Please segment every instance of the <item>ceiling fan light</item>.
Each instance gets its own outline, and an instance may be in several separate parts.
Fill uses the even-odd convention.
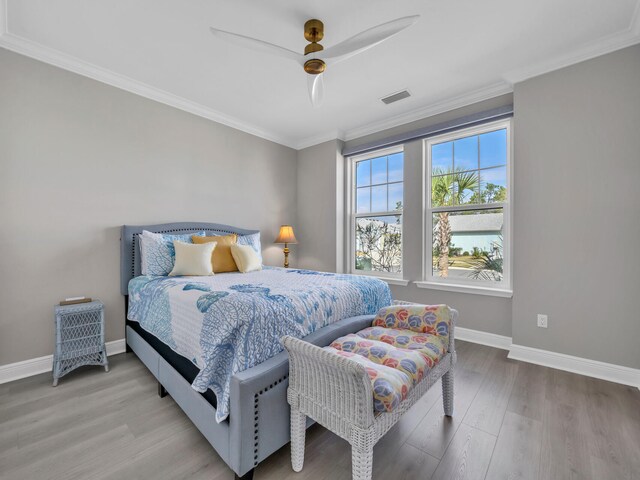
[[[316,75],[320,74],[324,72],[326,68],[326,64],[322,59],[313,59],[307,60],[304,64],[304,68],[305,72],[312,75]]]

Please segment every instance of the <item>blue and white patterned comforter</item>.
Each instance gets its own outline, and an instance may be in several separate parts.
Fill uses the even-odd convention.
[[[200,370],[191,386],[202,393],[211,388],[217,397],[216,422],[222,422],[229,414],[230,383],[232,375],[261,363],[284,350],[279,340],[284,334],[301,338],[324,326],[349,317],[375,313],[392,302],[389,286],[377,278],[268,267],[261,271],[246,273],[228,273],[207,277],[172,277],[138,276],[129,282],[129,319],[135,321],[178,353],[192,361]]]

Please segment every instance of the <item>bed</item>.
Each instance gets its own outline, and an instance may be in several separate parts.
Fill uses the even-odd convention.
[[[259,232],[225,225],[198,222],[122,227],[121,246],[121,288],[127,310],[126,329],[127,348],[135,353],[158,380],[160,395],[168,392],[239,478],[250,479],[257,464],[289,442],[289,407],[286,400],[288,380],[288,359],[279,340],[282,335],[291,335],[321,346],[327,345],[337,337],[357,331],[369,325],[377,309],[392,302],[388,284],[374,278],[294,269],[266,268],[260,272],[218,274],[212,277],[152,277],[140,275],[139,235],[145,230],[157,233],[180,234],[204,231],[208,235],[238,234],[245,237]]]

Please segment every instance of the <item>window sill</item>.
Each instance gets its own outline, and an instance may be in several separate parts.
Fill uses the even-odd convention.
[[[406,286],[409,284],[409,280],[402,279],[400,278],[393,278],[378,276],[375,277],[386,282],[391,285]]]
[[[376,275],[367,274],[359,273],[352,272],[351,274],[356,275],[367,277],[371,277],[379,279],[388,283],[388,284],[402,286],[406,286],[409,284],[409,280],[407,280],[400,278],[388,277]]]
[[[448,284],[436,282],[422,281],[415,281],[414,284],[420,288],[447,291],[482,295],[508,298],[512,298],[513,294],[512,290],[494,288],[468,285]]]

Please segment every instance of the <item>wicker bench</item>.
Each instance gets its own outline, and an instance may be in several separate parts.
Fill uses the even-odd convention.
[[[445,306],[448,317],[447,338],[442,353],[423,377],[413,385],[404,399],[388,411],[380,411],[380,402],[375,400],[372,379],[365,366],[351,358],[336,353],[335,349],[319,347],[292,337],[283,337],[283,343],[289,354],[290,362],[290,372],[287,396],[291,409],[291,456],[293,469],[298,472],[302,470],[304,459],[306,420],[307,416],[349,442],[352,447],[352,464],[353,480],[371,480],[374,445],[432,385],[442,378],[443,399],[445,415],[453,416],[453,370],[456,360],[454,344],[454,327],[458,312]],[[380,313],[374,321],[381,325]],[[340,348],[340,340],[335,346]]]

